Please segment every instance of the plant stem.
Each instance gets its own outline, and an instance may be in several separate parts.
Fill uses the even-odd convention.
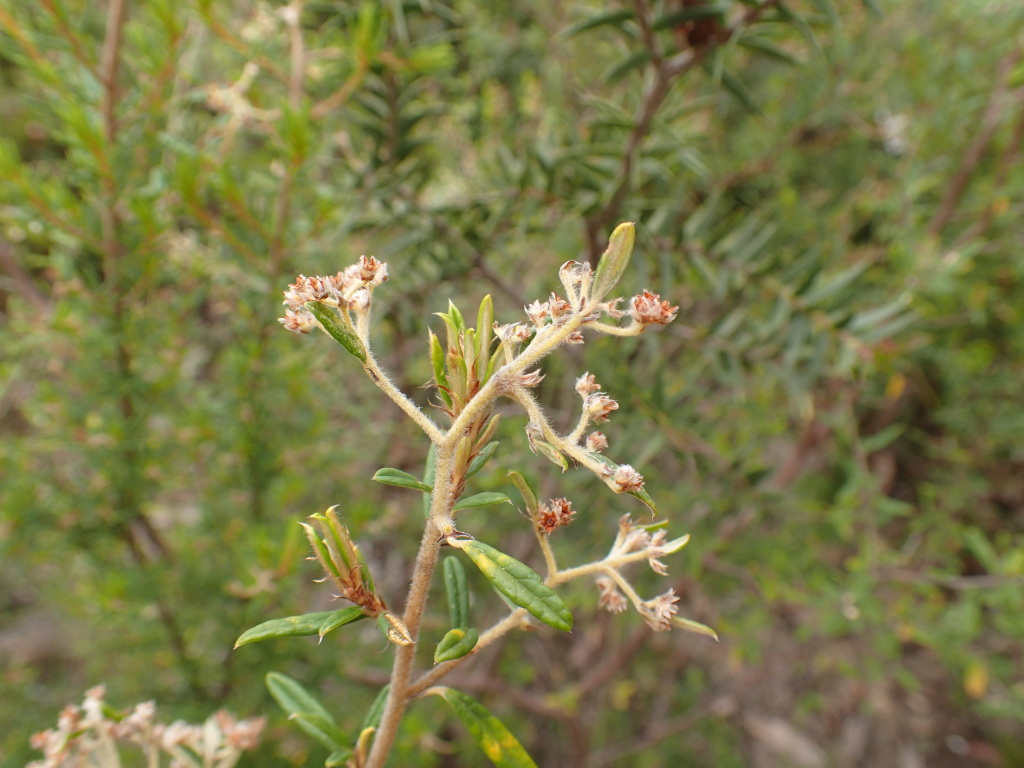
[[[431,581],[438,559],[442,520],[449,518],[454,501],[451,494],[451,478],[454,462],[454,450],[447,440],[437,450],[430,514],[424,529],[402,620],[414,642],[410,645],[397,647],[391,675],[389,693],[382,716],[365,768],[383,768],[397,735],[399,725],[406,709],[413,697],[408,690],[421,620]]]

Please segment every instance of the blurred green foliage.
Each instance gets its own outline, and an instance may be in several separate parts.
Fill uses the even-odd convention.
[[[324,340],[288,338],[274,322],[281,291],[295,273],[334,273],[365,251],[389,262],[392,278],[377,295],[385,333],[375,341],[399,386],[423,404],[430,372],[424,318],[458,300],[493,292],[500,321],[553,288],[556,267],[567,258],[596,258],[617,221],[638,222],[637,256],[623,292],[649,287],[681,305],[681,319],[663,334],[627,342],[616,357],[601,340],[552,365],[540,392],[553,415],[570,411],[571,378],[589,368],[622,406],[609,428],[610,455],[640,467],[674,526],[694,539],[671,564],[684,613],[717,628],[722,644],[680,634],[647,639],[635,616],[586,615],[596,596],[574,586],[565,597],[578,617],[572,638],[536,633],[505,649],[474,689],[544,765],[746,765],[768,745],[766,720],[789,729],[773,765],[789,765],[785,745],[813,742],[825,764],[891,764],[899,753],[929,764],[1022,765],[1024,537],[1024,362],[1024,164],[1024,9],[1011,2],[778,2],[500,3],[309,0],[306,4],[130,2],[118,42],[107,24],[118,3],[48,0],[0,7],[0,372],[0,752],[4,768],[30,760],[27,737],[101,680],[119,706],[154,697],[164,713],[199,721],[219,705],[245,715],[276,712],[262,680],[273,669],[305,682],[355,728],[383,680],[387,658],[348,654],[359,632],[229,649],[242,630],[268,618],[334,607],[310,565],[297,521],[338,501],[392,601],[404,592],[420,513],[418,500],[369,481],[380,465],[423,471],[418,435]],[[508,490],[505,472],[526,462],[544,494],[569,494],[584,513],[556,546],[594,552],[630,507],[523,451],[522,420],[507,420],[499,454],[477,478],[478,490]],[[395,765],[434,765],[421,746],[459,739],[431,704],[412,710]],[[315,764],[323,758],[280,718],[252,765]],[[516,516],[487,509],[511,553],[526,553],[530,534]],[[474,765],[469,747],[443,764]]]

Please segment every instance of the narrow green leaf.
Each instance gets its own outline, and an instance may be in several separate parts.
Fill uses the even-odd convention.
[[[318,633],[321,638],[335,629],[366,617],[366,614],[358,607],[350,607],[339,611],[331,612],[333,616],[326,617],[318,629]],[[369,589],[373,585],[368,585]]]
[[[646,505],[651,511],[652,517],[656,517],[658,513],[656,505],[653,499],[650,495],[644,488],[632,491],[628,491],[629,495],[636,497]]]
[[[325,768],[332,768],[345,764],[352,756],[352,751],[346,748],[344,749],[332,751],[325,761]]]
[[[508,472],[508,476],[512,481],[521,495],[526,507],[525,512],[532,518],[536,512],[539,505],[539,501],[536,492],[527,478],[519,471]]]
[[[527,610],[539,620],[559,630],[568,631],[572,629],[572,615],[561,599],[551,588],[544,584],[539,575],[523,563],[480,541],[472,540],[461,543],[461,547],[492,585],[514,604]]]
[[[861,0],[862,4],[877,18],[882,18],[884,15],[877,0]]]
[[[738,77],[724,70],[721,74],[721,81],[724,88],[750,113],[764,116],[763,112],[751,93],[744,83]]]
[[[385,685],[381,689],[373,702],[364,719],[361,731],[367,728],[378,728],[381,721],[388,694],[390,690],[390,685]]]
[[[608,247],[600,259],[593,279],[591,293],[591,303],[601,302],[614,288],[627,268],[632,255],[635,242],[635,226],[631,223],[624,223],[615,228],[610,238]]]
[[[432,486],[422,482],[409,473],[393,468],[382,468],[375,473],[372,479],[375,481],[383,484],[419,490],[428,493],[432,492]]]
[[[445,354],[439,339],[432,331],[428,331],[428,335],[432,368],[439,395],[446,406],[451,408],[451,399],[446,390],[449,388],[445,367]]]
[[[304,306],[311,312],[324,330],[351,354],[362,362],[366,361],[366,352],[362,343],[351,326],[345,323],[332,308],[322,302],[306,302]]]
[[[505,359],[504,348],[500,343],[490,357],[486,367],[485,373],[482,379],[482,383],[488,381],[496,370],[501,367],[503,359]]]
[[[602,79],[606,80],[609,85],[614,85],[627,76],[633,70],[640,69],[652,59],[650,53],[646,48],[634,51],[605,70],[601,75]],[[595,172],[594,177],[598,176]]]
[[[564,473],[568,468],[568,463],[564,455],[556,448],[552,445],[540,439],[533,439],[530,444],[535,451],[538,451],[550,461],[560,467]]]
[[[831,25],[835,25],[839,24],[840,20],[837,10],[831,0],[814,0],[814,3],[823,14],[827,16]]]
[[[672,623],[687,631],[707,636],[717,640],[719,639],[717,634],[714,630],[707,626],[698,622],[673,615],[671,619]]]
[[[447,357],[448,350],[457,349],[461,330],[455,323],[449,314],[441,313],[434,313],[442,319],[446,327],[446,346],[443,348]]]
[[[481,492],[468,497],[461,498],[455,504],[452,511],[489,506],[498,503],[511,503],[511,499],[505,494],[498,492]]]
[[[453,302],[449,301],[449,310],[448,314],[455,326],[459,332],[465,332],[466,326],[463,316],[458,308],[454,304]]]
[[[890,445],[903,435],[905,429],[905,425],[900,423],[895,423],[889,425],[878,432],[865,438],[861,442],[861,450],[866,454],[872,453],[883,449]]]
[[[493,441],[484,446],[471,461],[466,471],[466,477],[469,478],[476,474],[489,460],[493,455],[500,444],[498,441]]]
[[[627,9],[619,9],[594,14],[572,24],[564,29],[559,33],[560,37],[570,37],[603,26],[612,26],[620,29],[626,22],[631,21],[635,15],[633,10]]]
[[[477,376],[481,383],[486,382],[488,363],[491,356],[490,348],[493,340],[493,331],[494,313],[492,296],[488,294],[482,300],[478,310],[476,331],[477,335]]]
[[[459,627],[448,631],[437,646],[434,655],[434,663],[440,663],[455,660],[463,657],[470,653],[476,645],[479,639],[479,632],[474,628]]]
[[[469,589],[464,567],[457,556],[446,556],[442,562],[443,576],[449,608],[451,627],[462,627],[467,625],[469,621]]]
[[[738,40],[738,45],[748,49],[767,58],[792,66],[802,66],[803,62],[799,58],[765,38],[753,36],[744,36]]]
[[[729,5],[722,3],[701,3],[668,13],[655,19],[652,24],[652,29],[659,30],[676,27],[687,22],[706,18],[721,17],[729,10]]]
[[[269,672],[265,679],[267,688],[277,703],[296,723],[298,728],[332,751],[347,751],[346,740],[344,735],[337,726],[329,713],[314,695],[307,690],[296,680],[277,672]]]
[[[491,762],[499,768],[537,768],[536,764],[522,746],[505,726],[482,705],[467,695],[453,689],[444,687],[437,687],[429,690],[447,702]]]
[[[323,636],[326,632],[365,617],[363,611],[356,606],[333,611],[317,612],[266,621],[246,631],[236,640],[235,648],[251,643],[279,637],[308,636],[319,634]],[[323,631],[324,626],[330,627]]]

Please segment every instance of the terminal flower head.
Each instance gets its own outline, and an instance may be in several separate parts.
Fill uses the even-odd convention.
[[[668,301],[662,301],[658,295],[645,290],[642,294],[635,296],[631,301],[631,314],[636,323],[643,325],[656,324],[664,325],[674,320],[678,311],[678,306],[672,307]]]

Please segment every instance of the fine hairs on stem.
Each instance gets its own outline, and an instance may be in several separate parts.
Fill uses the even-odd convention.
[[[712,629],[676,615],[678,598],[671,589],[649,600],[640,596],[623,571],[645,561],[658,575],[668,574],[661,558],[682,549],[689,536],[668,540],[664,521],[640,526],[624,514],[612,546],[603,558],[571,567],[560,567],[549,537],[577,516],[568,498],[539,499],[528,477],[518,470],[507,473],[522,499],[547,573],[542,575],[456,525],[460,510],[512,501],[506,494],[489,491],[467,495],[467,481],[495,454],[496,402],[502,398],[518,404],[525,414],[528,447],[565,470],[571,462],[590,471],[615,493],[633,495],[656,514],[657,507],[639,470],[604,456],[609,440],[593,427],[607,421],[618,405],[588,372],[578,377],[575,388],[581,399],[580,415],[567,435],[558,433],[532,391],[544,379],[538,364],[565,344],[584,344],[586,332],[630,337],[674,320],[679,309],[647,290],[627,300],[609,297],[629,265],[635,239],[634,225],[626,222],[615,229],[597,268],[569,260],[557,272],[564,296],[556,292],[525,307],[526,321],[497,324],[489,295],[481,301],[473,328],[455,305],[439,315],[444,324],[443,339],[431,331],[427,341],[438,405],[451,424],[441,427],[394,385],[373,355],[370,342],[372,294],[389,278],[387,265],[367,256],[334,276],[298,277],[285,293],[283,325],[296,334],[321,329],[359,361],[368,376],[425,434],[430,448],[425,478],[387,467],[375,474],[374,480],[428,494],[424,526],[402,615],[390,611],[336,506],[304,525],[315,555],[342,598],[354,604],[344,609],[268,621],[243,633],[237,645],[285,635],[324,634],[366,617],[377,621],[385,637],[395,646],[391,676],[357,734],[345,734],[322,704],[298,682],[274,672],[267,676],[272,695],[303,729],[331,750],[328,764],[364,768],[383,768],[393,750],[403,716],[415,699],[434,694],[445,700],[492,760],[498,765],[536,765],[512,734],[478,702],[458,690],[439,685],[449,673],[510,632],[539,623],[564,632],[573,627],[572,613],[553,588],[574,579],[593,578],[601,607],[616,614],[632,607],[653,631],[678,627],[714,637]],[[436,641],[433,664],[417,671],[418,649],[429,640],[420,632],[431,584],[444,546],[450,552],[442,559],[451,629]],[[479,631],[470,618],[465,561],[473,564],[512,607],[490,627]]]

